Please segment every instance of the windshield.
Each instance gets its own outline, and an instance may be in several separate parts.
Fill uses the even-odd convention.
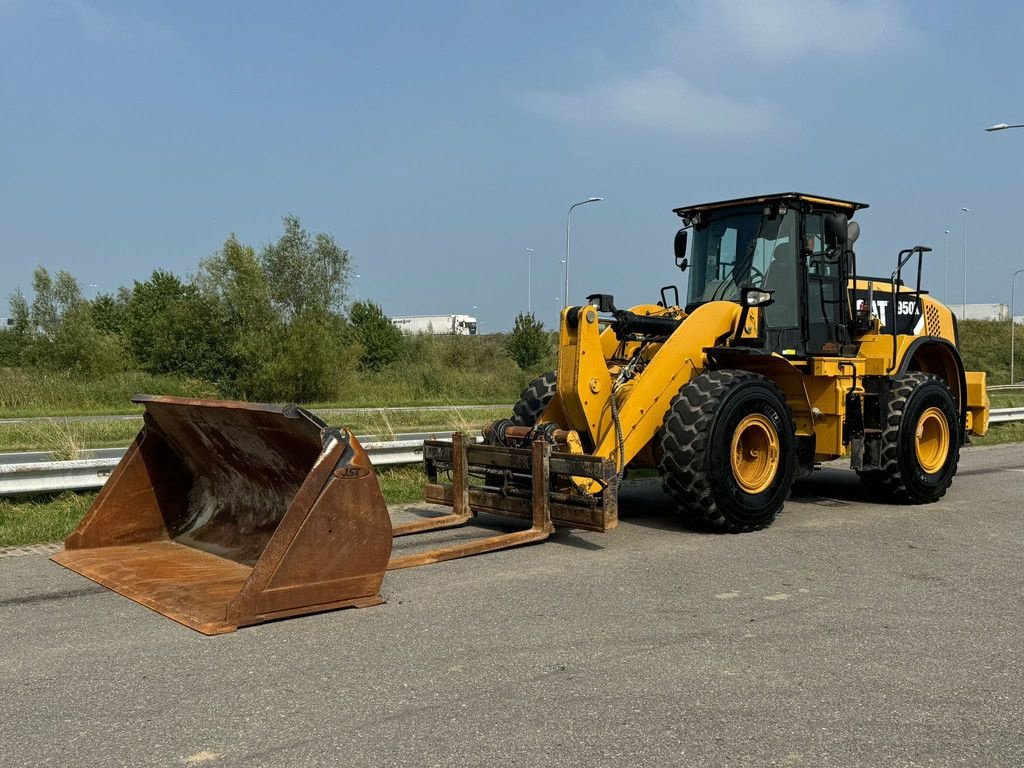
[[[687,307],[718,300],[735,301],[740,300],[742,287],[747,286],[774,290],[775,303],[769,308],[772,327],[796,325],[796,275],[797,213],[793,209],[782,215],[766,216],[761,207],[728,210],[695,227],[687,293]]]

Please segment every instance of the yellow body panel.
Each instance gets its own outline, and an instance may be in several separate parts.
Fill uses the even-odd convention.
[[[979,436],[984,436],[988,430],[990,402],[987,393],[987,373],[971,371],[966,373],[967,391],[967,409],[968,429],[970,433]]]
[[[647,343],[641,357],[641,370],[619,386],[614,383],[624,367],[640,348],[639,342],[620,342],[611,327],[602,329],[594,307],[579,307],[576,328],[570,328],[565,310],[562,317],[558,374],[558,394],[541,418],[580,432],[587,453],[614,459],[620,467],[633,461],[648,467],[656,456],[651,442],[662,426],[672,400],[681,388],[708,367],[704,349],[730,344],[743,310],[736,302],[717,301],[701,305],[687,316],[679,309],[644,304],[631,309],[637,314],[685,318],[677,330],[666,341]],[[922,313],[912,333],[897,335],[894,347],[892,334],[881,329],[881,320],[872,316],[869,331],[857,335],[857,356],[792,359],[776,354],[749,355],[742,359],[740,366],[767,376],[780,388],[793,412],[797,436],[815,436],[815,461],[822,461],[850,454],[850,447],[843,439],[848,394],[861,394],[864,376],[892,376],[903,370],[932,373],[945,379],[966,412],[966,429],[972,434],[986,434],[989,409],[984,372],[966,372],[966,393],[962,383],[952,311],[927,294],[920,295]],[[891,284],[883,280],[857,280],[856,288],[865,292],[871,285],[875,310],[884,314],[885,302],[892,301]],[[761,334],[762,311],[754,307],[749,310],[739,337],[752,340]],[[612,404],[613,390],[621,428],[622,456],[618,456],[620,436],[615,427]],[[897,290],[897,302],[901,295],[917,295],[905,285]]]

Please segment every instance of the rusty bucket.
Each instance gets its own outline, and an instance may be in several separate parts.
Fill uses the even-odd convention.
[[[140,395],[133,401],[145,405],[144,427],[54,561],[204,634],[217,634],[273,619],[345,607],[365,607],[383,602],[378,594],[392,548],[392,526],[375,472],[364,450],[350,432],[331,428],[304,408]]]

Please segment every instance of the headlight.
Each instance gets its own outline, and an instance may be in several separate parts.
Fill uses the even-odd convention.
[[[774,291],[770,290],[764,290],[752,288],[746,288],[743,293],[743,303],[749,307],[756,307],[767,306],[774,302],[773,295]]]

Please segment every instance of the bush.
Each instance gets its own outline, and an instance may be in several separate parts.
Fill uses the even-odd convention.
[[[506,341],[506,349],[509,355],[522,370],[527,370],[549,356],[552,348],[550,336],[544,331],[543,324],[531,313],[520,313],[516,318],[513,330]]]
[[[353,340],[351,331],[343,319],[327,311],[307,310],[297,315],[290,323],[279,330],[271,355],[262,368],[262,387],[255,392],[259,399],[311,402],[337,399],[344,394],[346,385],[355,370],[361,349]]]
[[[135,283],[133,289],[125,295],[120,317],[124,337],[133,357],[144,370],[155,373],[176,373],[217,381],[230,375],[232,336],[220,304],[216,299],[202,294],[194,285],[183,283],[176,275],[157,269],[147,281]],[[96,306],[101,308],[105,323],[118,322],[118,311],[97,300]]]
[[[394,326],[377,304],[369,301],[354,302],[349,311],[349,319],[356,339],[362,347],[359,363],[360,370],[371,371],[379,371],[399,358],[404,348],[404,337],[400,330]]]
[[[37,363],[52,370],[69,371],[85,377],[98,377],[126,370],[129,366],[129,358],[119,336],[99,330],[92,319],[91,306],[86,302],[82,301],[61,315],[60,321],[51,338],[40,338],[36,344]]]

